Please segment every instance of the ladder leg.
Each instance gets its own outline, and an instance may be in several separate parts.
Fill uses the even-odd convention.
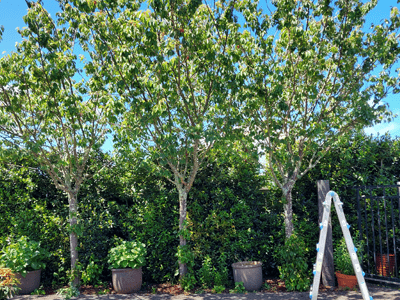
[[[358,257],[356,253],[358,249],[355,247],[349,230],[350,226],[347,222],[343,210],[342,204],[344,204],[340,201],[339,196],[334,192],[330,192],[334,194],[333,195],[334,203],[336,211],[337,212],[341,228],[346,242],[347,248],[349,252],[353,267],[357,278],[358,284],[364,300],[370,300],[374,299],[370,296],[364,277],[365,273],[363,271],[359,262]]]
[[[319,241],[316,247],[317,249],[317,257],[316,262],[314,266],[313,273],[314,277],[310,292],[310,299],[315,300],[317,299],[321,275],[323,261],[325,250],[326,239],[327,235],[328,223],[329,218],[331,209],[332,195],[331,197],[328,193],[323,204],[324,206],[322,221],[319,226],[320,228],[320,234]]]

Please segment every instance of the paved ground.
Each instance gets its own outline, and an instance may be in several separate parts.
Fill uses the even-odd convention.
[[[154,295],[150,294],[136,294],[118,295],[114,294],[104,295],[82,295],[78,298],[86,300],[169,300],[305,300],[309,299],[309,292],[283,292],[281,293],[259,293],[237,294],[210,294],[188,295],[182,295],[174,296],[167,294]],[[335,292],[328,292],[320,293],[317,300],[363,300],[361,293],[358,291],[339,291]],[[369,286],[369,291],[374,300],[400,300],[400,291],[396,289],[372,286]],[[14,297],[15,300],[56,300],[61,299],[60,296],[54,295],[39,296],[23,295]]]

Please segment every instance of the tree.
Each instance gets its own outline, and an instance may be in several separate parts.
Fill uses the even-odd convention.
[[[313,168],[328,151],[353,131],[390,117],[390,112],[381,102],[390,91],[399,92],[400,79],[392,73],[394,64],[398,61],[400,51],[398,30],[400,26],[399,13],[397,7],[392,9],[390,18],[381,25],[372,26],[369,32],[362,31],[367,13],[377,4],[376,0],[364,4],[357,0],[322,1],[300,0],[271,1],[275,8],[269,15],[263,15],[262,11],[257,9],[257,4],[244,1],[237,6],[246,18],[247,28],[246,34],[251,41],[242,48],[246,52],[241,69],[249,74],[245,93],[247,98],[246,115],[251,132],[251,137],[260,145],[267,158],[266,168],[275,183],[282,191],[284,202],[285,228],[286,237],[289,238],[293,232],[292,190],[296,181]]]
[[[117,109],[123,113],[123,117],[115,120],[115,130],[117,134],[117,147],[124,151],[137,151],[144,156],[147,163],[156,162],[156,166],[149,165],[153,170],[161,172],[178,190],[180,207],[179,229],[180,247],[178,252],[183,255],[178,258],[180,274],[185,275],[187,267],[183,257],[188,249],[186,245],[189,235],[186,229],[187,207],[187,197],[200,166],[217,140],[228,138],[232,130],[234,117],[237,107],[236,94],[243,79],[235,75],[235,66],[241,55],[240,49],[235,47],[239,26],[232,15],[233,3],[218,2],[215,9],[194,0],[190,2],[158,0],[148,2],[150,10],[140,11],[140,2],[124,0],[115,5],[115,1],[95,1],[91,2],[71,1],[65,4],[65,15],[69,17],[68,22],[77,22],[88,48],[92,47],[93,64],[87,66],[88,71],[101,70],[99,76],[103,81],[102,86],[106,87],[122,102]]]
[[[107,132],[108,94],[99,92],[91,93],[84,76],[79,71],[77,64],[77,57],[74,53],[76,30],[71,27],[57,27],[46,10],[39,3],[32,3],[24,20],[28,27],[18,31],[24,39],[17,47],[17,51],[0,59],[0,137],[5,149],[17,148],[33,156],[41,166],[48,173],[56,187],[68,194],[69,208],[69,228],[71,255],[71,267],[74,272],[78,257],[78,236],[80,232],[77,203],[79,191],[82,183],[87,177],[86,167],[91,153],[99,148],[103,143]],[[75,288],[79,281],[79,277],[73,273],[73,284]],[[82,81],[74,80],[81,74]]]

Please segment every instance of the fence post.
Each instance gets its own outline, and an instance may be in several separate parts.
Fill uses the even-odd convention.
[[[398,183],[397,181],[398,189],[398,194],[400,197],[400,180]]]
[[[334,265],[333,258],[332,230],[331,217],[329,217],[327,237],[326,238],[326,242],[325,251],[322,268],[322,282],[325,286],[330,287],[334,287],[335,285]],[[323,203],[325,200],[326,195],[330,189],[329,180],[318,180],[317,182],[318,196],[318,200],[319,224],[322,220],[323,212],[324,206],[323,208]]]

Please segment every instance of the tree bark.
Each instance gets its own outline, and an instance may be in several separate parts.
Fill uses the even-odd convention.
[[[178,188],[179,194],[179,203],[180,207],[179,209],[180,213],[179,220],[179,229],[180,231],[185,229],[184,224],[186,220],[187,214],[187,193],[183,186]],[[187,264],[180,261],[179,262],[179,269],[180,277],[183,277],[187,272]],[[187,242],[184,236],[180,235],[179,237],[180,241],[180,246],[185,246]]]
[[[71,231],[70,234],[70,242],[71,264],[71,271],[73,275],[72,281],[71,282],[74,287],[79,287],[79,275],[76,271],[76,267],[78,260],[78,253],[77,249],[78,245],[78,236],[75,231]],[[78,210],[77,201],[77,193],[75,192],[70,192],[69,194],[68,192],[69,204],[69,220],[71,228],[72,230],[74,227],[77,223],[77,214]]]
[[[284,206],[284,213],[285,221],[284,219],[285,225],[285,233],[286,239],[290,238],[293,233],[294,229],[293,222],[293,218],[292,197],[292,190],[293,186],[288,186],[283,189],[283,196],[285,197],[286,203]]]

